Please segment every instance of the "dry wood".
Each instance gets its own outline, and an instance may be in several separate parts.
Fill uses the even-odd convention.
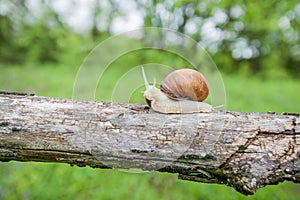
[[[98,168],[119,168],[123,169],[136,168],[144,170],[153,170],[179,174],[179,178],[187,180],[230,185],[243,194],[253,194],[256,190],[269,184],[276,184],[285,180],[300,182],[300,117],[296,114],[252,113],[243,113],[227,111],[215,111],[211,113],[187,114],[175,114],[169,115],[156,113],[146,109],[142,105],[81,101],[67,99],[49,98],[32,95],[1,92],[0,97],[0,161],[28,161],[68,163],[72,165],[97,167]]]

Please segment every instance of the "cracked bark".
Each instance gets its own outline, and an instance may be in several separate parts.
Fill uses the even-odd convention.
[[[179,178],[186,180],[212,183],[227,184],[243,194],[253,194],[260,188],[270,184],[276,184],[285,180],[299,183],[300,179],[300,119],[298,114],[250,113],[243,113],[227,111],[215,111],[211,113],[168,115],[157,113],[147,110],[141,105],[109,103],[40,97],[32,95],[1,92],[0,97],[0,161],[30,161],[67,163],[73,165],[103,168],[118,168],[123,169],[136,168],[144,170],[153,170],[179,174]]]

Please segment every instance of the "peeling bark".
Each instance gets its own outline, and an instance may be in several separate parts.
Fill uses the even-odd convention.
[[[250,113],[243,113],[228,111],[215,111],[211,113],[181,114],[173,114],[169,115],[157,113],[146,109],[143,105],[98,102],[41,97],[32,95],[1,92],[0,97],[0,161],[27,161],[67,163],[73,165],[106,168],[154,170],[178,174],[181,179],[211,183],[227,184],[244,194],[253,194],[260,188],[270,184],[276,184],[285,180],[300,183],[300,119],[298,114]]]

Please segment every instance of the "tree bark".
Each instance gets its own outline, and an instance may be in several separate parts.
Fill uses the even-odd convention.
[[[243,194],[253,194],[260,188],[270,184],[276,184],[282,181],[287,180],[299,183],[300,179],[300,119],[298,114],[252,113],[244,113],[228,111],[214,111],[210,113],[182,114],[162,114],[151,111],[142,105],[98,102],[42,97],[32,95],[0,92],[0,161],[28,161],[68,163],[72,165],[106,168],[153,170],[179,174],[179,179],[212,183],[227,184]]]

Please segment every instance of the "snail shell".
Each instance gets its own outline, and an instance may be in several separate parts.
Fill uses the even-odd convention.
[[[170,98],[174,100],[182,100],[186,99],[187,100],[198,101],[200,102],[206,99],[209,93],[209,90],[207,82],[205,78],[200,72],[190,69],[180,69],[172,72],[164,79],[160,87],[160,90],[164,93]]]

